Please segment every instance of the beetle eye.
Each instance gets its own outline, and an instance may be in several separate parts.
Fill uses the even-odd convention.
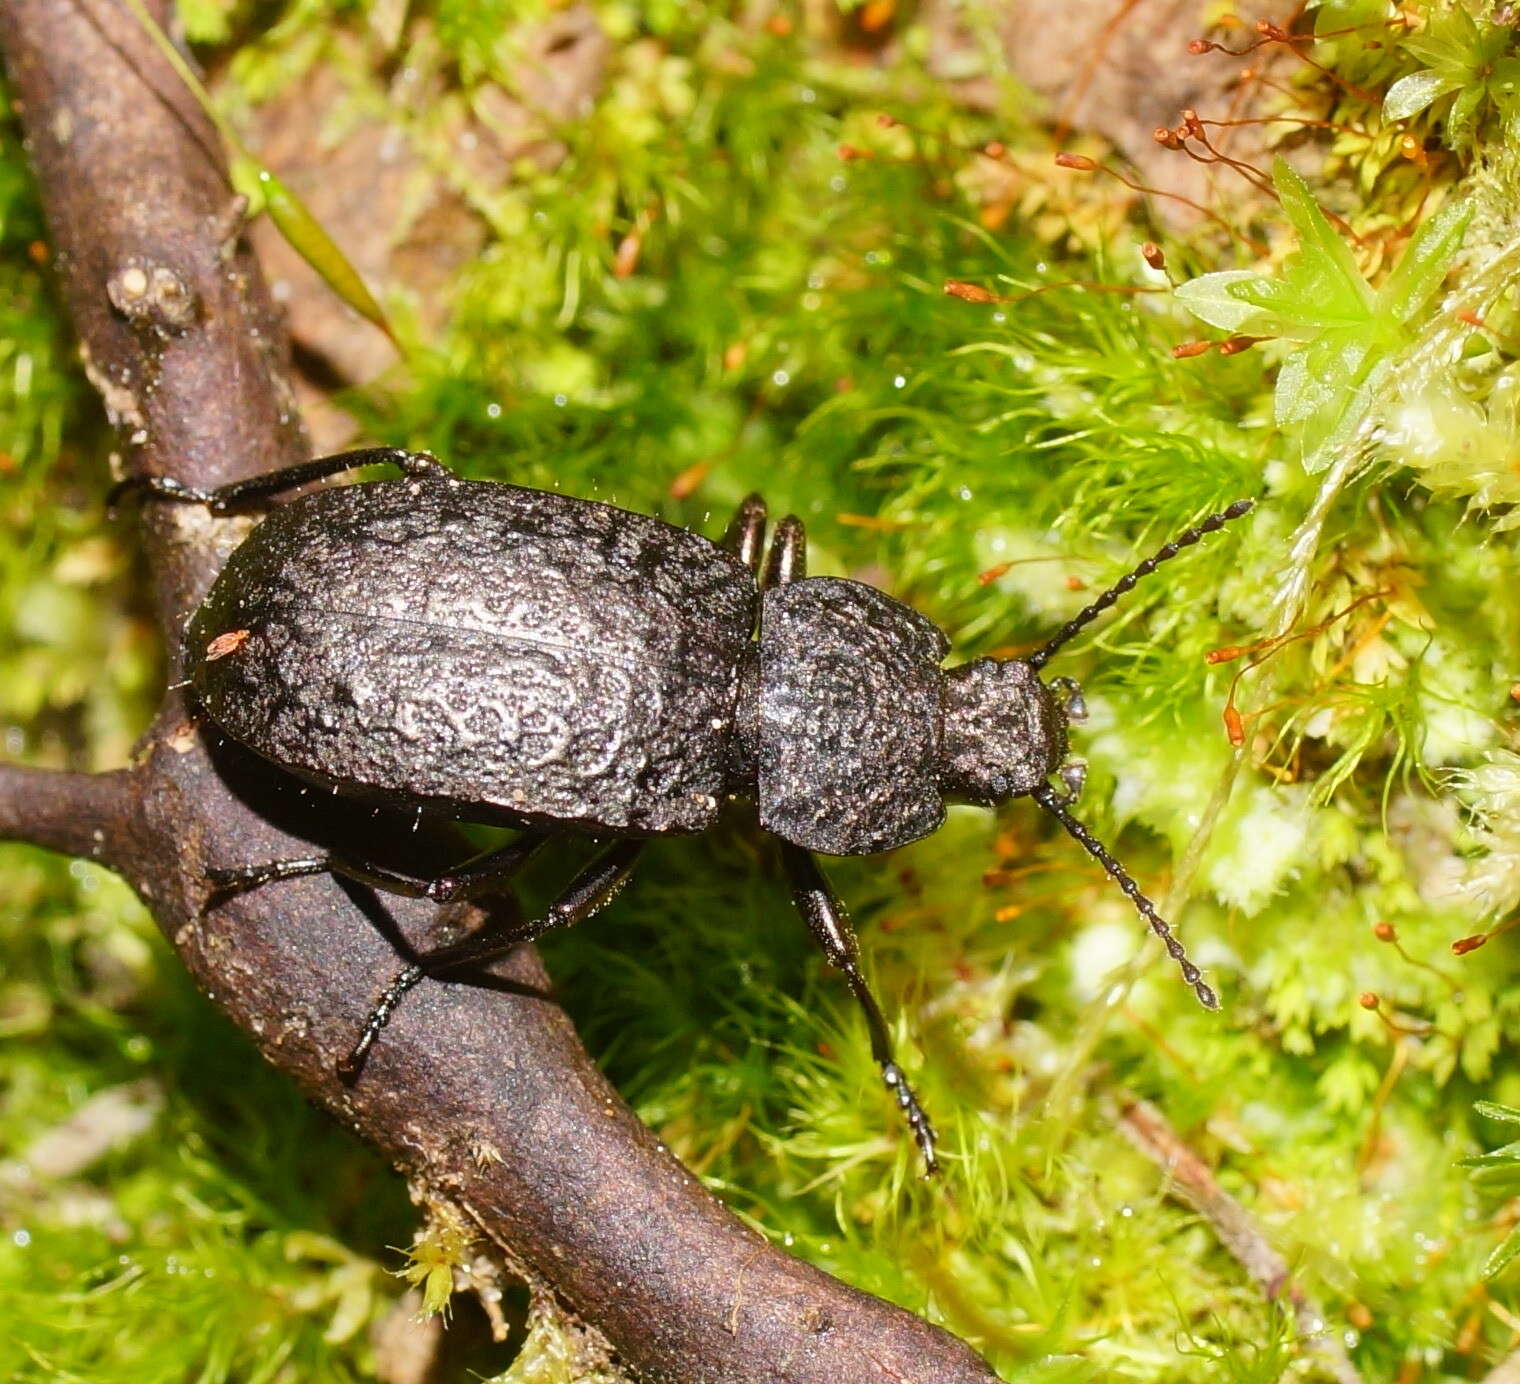
[[[1087,719],[1088,709],[1080,686],[1075,679],[1065,676],[1050,679],[1048,686],[1056,695],[1057,704],[1069,723],[1081,723]]]
[[[1059,776],[1067,791],[1063,801],[1066,806],[1076,802],[1081,796],[1085,788],[1088,770],[1087,761],[1074,759],[1064,764],[1058,772]]]

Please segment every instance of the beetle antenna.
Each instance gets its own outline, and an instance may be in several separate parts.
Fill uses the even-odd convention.
[[[1242,499],[1184,531],[1123,577],[1061,628],[1044,646],[1023,661],[1038,671],[1063,646],[1085,627],[1131,590],[1139,581],[1186,548],[1198,543],[1203,537],[1220,529],[1227,523],[1247,513],[1253,506],[1254,500]]]
[[[1216,993],[1202,978],[1200,970],[1188,958],[1181,942],[1175,937],[1169,924],[1160,916],[1152,902],[1140,890],[1135,882],[1085,826],[1067,811],[1063,799],[1047,784],[1042,784],[1031,795],[1043,808],[1054,816],[1068,833],[1093,856],[1129,899],[1164,945],[1168,953],[1177,964],[1184,980],[1193,990],[1204,1007],[1211,1010],[1219,1009],[1220,1003]]]

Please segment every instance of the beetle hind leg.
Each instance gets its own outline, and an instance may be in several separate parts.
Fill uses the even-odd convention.
[[[207,870],[210,889],[206,906],[210,908],[226,898],[282,880],[330,873],[354,880],[386,892],[444,903],[469,898],[509,881],[551,837],[552,832],[524,831],[510,843],[483,853],[440,876],[414,875],[382,865],[337,854],[285,859],[248,867]]]
[[[459,942],[423,954],[394,977],[372,1009],[359,1038],[349,1055],[339,1065],[339,1075],[346,1080],[356,1079],[369,1052],[406,994],[424,979],[496,959],[522,943],[529,942],[551,930],[571,926],[588,919],[613,900],[627,883],[647,841],[632,839],[616,840],[583,868],[539,919],[493,923]]]
[[[866,1019],[873,1057],[881,1068],[883,1081],[899,1105],[922,1154],[926,1175],[938,1172],[935,1130],[895,1058],[891,1036],[878,1003],[860,969],[858,942],[846,909],[812,854],[788,842],[781,842],[781,850],[796,907],[832,965],[842,973]]]
[[[113,511],[126,496],[135,494],[178,503],[203,505],[213,514],[223,515],[311,483],[364,466],[393,464],[409,479],[452,475],[445,467],[429,454],[386,447],[361,449],[319,458],[211,489],[188,486],[172,477],[136,474],[118,483],[108,494],[107,507]]]

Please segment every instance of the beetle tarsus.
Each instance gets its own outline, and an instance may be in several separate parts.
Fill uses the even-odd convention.
[[[345,1082],[351,1082],[357,1078],[373,1045],[403,997],[428,974],[427,966],[421,961],[400,972],[383,993],[370,1013],[360,1037],[351,1051],[338,1065],[338,1074]]]
[[[134,474],[115,485],[107,495],[107,511],[114,514],[123,497],[134,495],[178,503],[204,505],[213,515],[225,515],[312,483],[365,466],[393,464],[408,478],[451,477],[451,473],[429,454],[388,447],[360,449],[319,458],[207,490],[187,486],[171,477]]]
[[[922,1156],[925,1176],[935,1176],[940,1169],[936,1153],[937,1135],[930,1120],[898,1065],[893,1060],[881,1064],[883,1082],[893,1094],[910,1127]]]
[[[207,869],[206,878],[209,886],[203,911],[208,911],[229,898],[277,881],[329,873],[334,868],[332,859],[326,855],[276,861],[249,867]]]
[[[207,505],[214,505],[214,492],[187,486],[172,477],[139,474],[127,477],[111,487],[106,496],[106,509],[109,516],[115,517],[125,499],[132,496],[149,497],[172,502]]]

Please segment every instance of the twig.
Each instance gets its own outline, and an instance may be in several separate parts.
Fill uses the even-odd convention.
[[[782,1253],[732,1216],[645,1131],[595,1068],[556,1005],[535,952],[522,947],[496,969],[497,985],[430,984],[397,1017],[354,1087],[335,1074],[378,985],[396,968],[396,944],[376,920],[420,945],[440,920],[433,905],[363,897],[324,877],[280,883],[205,910],[205,871],[332,847],[347,816],[197,726],[171,691],[128,772],[94,780],[9,769],[0,774],[0,833],[106,859],[131,881],[199,984],[304,1091],[405,1170],[423,1199],[478,1227],[500,1264],[525,1276],[541,1299],[600,1331],[626,1369],[644,1380],[809,1384],[993,1384],[993,1372],[954,1337]],[[88,370],[125,439],[125,469],[211,487],[301,458],[306,446],[286,383],[286,337],[239,227],[214,131],[124,5],[107,0],[2,0],[0,41],[39,180],[65,294]],[[190,510],[148,506],[142,520],[164,638],[174,658],[181,627],[241,530]],[[435,849],[400,827],[396,852]]]
[[[1206,1164],[1183,1140],[1154,1105],[1132,1097],[1123,1097],[1116,1119],[1120,1130],[1169,1176],[1172,1189],[1200,1214],[1270,1302],[1285,1296],[1292,1306],[1300,1338],[1338,1384],[1361,1384],[1361,1377],[1341,1345],[1328,1330],[1324,1312],[1305,1292],[1291,1281],[1286,1260],[1273,1248],[1239,1202],[1221,1187]]]
[[[65,854],[88,857],[109,865],[116,862],[108,847],[120,836],[116,829],[132,792],[132,771],[93,775],[31,768],[0,763],[0,839],[22,839]]]

